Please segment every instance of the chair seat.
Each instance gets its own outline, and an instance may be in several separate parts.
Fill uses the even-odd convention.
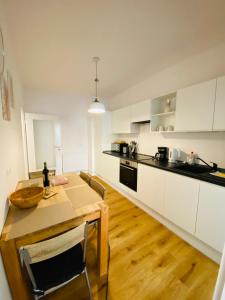
[[[44,291],[46,291],[63,283],[82,273],[85,267],[85,263],[83,263],[83,250],[80,243],[65,252],[58,255],[47,260],[36,263],[30,265],[37,285],[37,289]]]

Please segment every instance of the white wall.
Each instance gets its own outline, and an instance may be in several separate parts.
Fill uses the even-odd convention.
[[[3,121],[1,109],[0,110],[0,184],[0,230],[2,229],[8,208],[7,196],[13,191],[14,191],[17,181],[24,178],[24,166],[22,144],[21,124],[20,109],[22,105],[22,92],[19,79],[17,75],[12,53],[11,51],[10,42],[7,32],[6,24],[1,6],[2,4],[2,0],[0,2],[0,25],[3,31],[6,56],[6,69],[10,70],[13,79],[14,93],[14,109],[11,110],[11,122]],[[5,275],[1,259],[0,260],[0,299],[9,300],[11,297]]]
[[[138,102],[143,100],[157,97],[186,86],[192,85],[192,84],[211,79],[225,74],[225,42],[216,47],[208,50],[200,54],[191,57],[185,60],[150,77],[145,79],[144,81],[136,85],[135,85],[110,99],[107,104],[107,108],[111,110],[125,106],[129,104]]]
[[[189,85],[206,80],[220,76],[225,74],[225,43],[224,43],[199,55],[194,56],[173,66],[163,71],[128,89],[122,93],[112,98],[108,103],[108,107],[114,109],[147,99],[151,99],[156,97]],[[142,125],[140,135],[120,136],[120,138],[124,138],[128,141],[134,139],[138,141],[140,153],[154,155],[157,150],[157,146],[179,147],[186,152],[195,151],[201,157],[207,161],[214,161],[218,163],[220,167],[225,167],[225,133],[221,132],[209,133],[174,133],[168,134],[149,133],[148,125]]]
[[[74,95],[68,95],[46,91],[28,90],[25,89],[24,94],[24,101],[25,99],[24,108],[25,112],[34,113],[49,114],[58,116],[60,119],[62,139],[63,157],[63,168],[64,172],[71,171],[88,170],[88,115],[87,111],[88,107],[88,102],[84,99],[75,97]]]

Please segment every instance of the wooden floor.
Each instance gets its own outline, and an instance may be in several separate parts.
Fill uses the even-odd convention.
[[[108,185],[103,183],[107,190],[107,194],[106,201],[109,206],[110,211],[109,232],[111,255],[109,273],[109,289],[108,300],[149,300],[153,299],[174,300],[192,299],[201,300],[205,300],[212,299],[213,290],[215,285],[218,269],[218,265],[213,262],[194,248],[178,237],[164,226],[137,207]],[[96,234],[95,229],[90,229],[88,251],[87,255],[88,271],[90,276],[94,300],[101,300],[106,299],[106,287],[99,284],[96,271]],[[88,299],[84,278],[79,278],[70,284],[45,298],[49,300],[68,300],[77,299],[81,300]]]

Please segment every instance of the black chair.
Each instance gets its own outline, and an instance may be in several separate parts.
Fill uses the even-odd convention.
[[[32,284],[32,288],[34,299],[38,299],[54,291],[70,282],[74,279],[83,274],[85,275],[89,293],[89,298],[92,300],[91,288],[86,266],[86,260],[87,228],[87,223],[84,223],[79,226],[69,231],[54,238],[20,248],[20,254],[22,263],[26,268]]]

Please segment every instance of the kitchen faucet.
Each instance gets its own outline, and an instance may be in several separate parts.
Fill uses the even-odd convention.
[[[217,171],[218,167],[219,166],[215,163],[213,162],[210,162],[214,165],[212,166],[210,165],[205,161],[201,158],[197,156],[196,159],[200,160],[201,161],[205,164],[211,168],[215,171]]]

